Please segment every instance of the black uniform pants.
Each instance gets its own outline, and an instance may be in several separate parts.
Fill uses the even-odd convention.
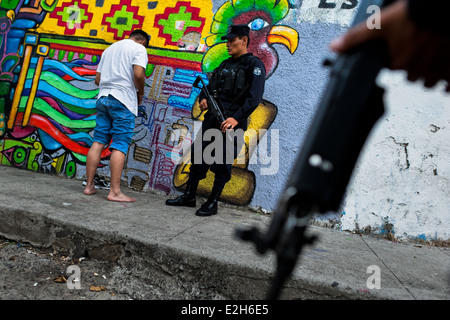
[[[241,149],[244,142],[244,131],[241,129],[233,130],[229,133],[222,133],[219,128],[219,122],[213,117],[205,115],[202,128],[195,139],[191,147],[191,160],[192,164],[190,168],[189,178],[190,182],[195,183],[205,178],[209,168],[215,175],[213,187],[213,191],[217,192],[221,192],[226,184],[231,178],[231,168]]]

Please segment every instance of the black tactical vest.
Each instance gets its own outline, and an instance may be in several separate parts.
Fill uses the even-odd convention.
[[[235,61],[233,58],[225,59],[213,72],[210,81],[210,91],[213,95],[216,91],[221,101],[226,102],[230,102],[246,88],[246,70],[252,58],[256,58],[251,54]]]

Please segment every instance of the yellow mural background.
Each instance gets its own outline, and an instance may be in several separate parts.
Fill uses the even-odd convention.
[[[110,13],[112,6],[123,2],[123,0],[105,0],[102,7],[96,6],[96,0],[80,0],[76,1],[70,0],[55,0],[50,3],[46,3],[49,5],[54,4],[54,1],[59,1],[55,9],[74,3],[83,4],[88,6],[88,11],[93,14],[92,21],[84,24],[83,28],[76,28],[73,37],[82,37],[103,40],[109,43],[113,43],[119,39],[114,39],[114,33],[108,31],[106,26],[102,24],[103,16]],[[151,37],[150,46],[155,47],[169,49],[180,49],[176,46],[165,44],[165,39],[159,36],[159,29],[154,26],[156,15],[164,13],[167,8],[175,7],[180,1],[174,0],[169,0],[159,1],[154,9],[148,9],[149,0],[131,0],[131,6],[139,7],[138,14],[144,17],[144,20],[141,29],[148,33]],[[190,1],[185,1],[193,7],[200,9],[199,16],[206,19],[201,36],[202,42],[204,44],[204,38],[209,35],[209,29],[213,19],[212,1],[208,0],[192,0]],[[66,27],[58,26],[58,20],[47,16],[41,25],[35,31],[39,33],[48,33],[60,35],[65,35]],[[97,30],[97,35],[94,36],[90,35],[90,30]]]

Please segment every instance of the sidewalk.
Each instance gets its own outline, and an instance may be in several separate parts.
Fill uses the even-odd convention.
[[[232,207],[220,205],[218,215],[200,218],[194,215],[195,208],[181,208],[165,206],[166,197],[149,193],[141,193],[125,190],[129,194],[137,198],[136,203],[119,203],[106,201],[107,191],[100,189],[96,195],[84,196],[82,182],[0,165],[0,235],[15,240],[65,251],[74,258],[87,256],[92,259],[106,260],[117,265],[113,281],[125,292],[139,299],[263,299],[271,279],[275,260],[272,252],[263,256],[256,254],[252,244],[241,241],[233,237],[236,227],[258,225],[265,230],[270,221],[270,217]],[[305,247],[294,274],[283,290],[282,299],[424,299],[445,300],[450,299],[450,248],[410,244],[402,244],[319,227],[310,227],[311,233],[318,235],[319,239],[313,246]],[[380,267],[380,289],[369,289],[366,284],[373,271],[367,272],[370,266]]]

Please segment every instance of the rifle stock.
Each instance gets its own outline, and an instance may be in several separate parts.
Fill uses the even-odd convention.
[[[267,295],[267,299],[276,299],[279,295],[284,282],[290,277],[303,246],[314,242],[315,238],[304,234],[312,216],[316,213],[325,213],[331,211],[338,211],[359,155],[371,130],[384,111],[383,102],[383,89],[377,86],[375,82],[380,70],[388,64],[387,49],[384,43],[374,41],[358,48],[351,53],[339,55],[332,64],[328,84],[325,89],[312,124],[297,158],[267,232],[263,233],[254,227],[249,229],[238,229],[235,234],[243,240],[253,242],[258,253],[263,254],[270,249],[275,250],[277,257],[276,273],[271,287]],[[354,19],[353,25],[366,20],[368,16],[367,8],[372,5],[382,6],[383,0],[363,0]]]

